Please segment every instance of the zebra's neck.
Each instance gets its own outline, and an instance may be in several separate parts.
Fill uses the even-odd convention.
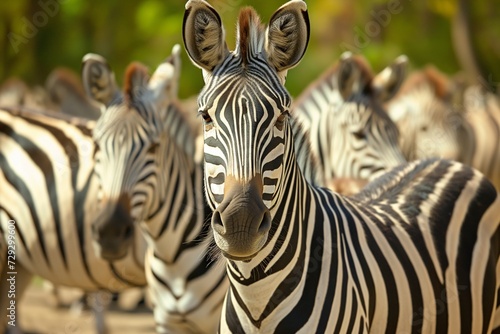
[[[313,280],[318,279],[323,270],[337,270],[330,268],[324,269],[322,263],[331,263],[326,257],[332,257],[331,246],[323,241],[335,239],[336,232],[333,225],[323,224],[325,217],[321,207],[320,200],[332,201],[335,197],[328,191],[317,190],[307,182],[298,165],[292,147],[284,157],[284,170],[276,206],[271,211],[273,222],[268,242],[257,257],[246,263],[242,262],[228,261],[227,271],[231,282],[231,287],[227,300],[225,317],[234,317],[234,310],[241,308],[246,315],[246,319],[241,318],[242,312],[238,311],[239,319],[242,323],[249,321],[255,328],[266,327],[263,322],[272,322],[272,313],[287,312],[296,307],[302,292],[309,285],[314,284]],[[311,280],[305,278],[311,276]]]
[[[203,195],[203,168],[201,163],[195,161],[196,138],[192,128],[177,104],[173,104],[168,108],[165,120],[168,135],[161,139],[160,149],[161,159],[157,186],[160,195],[148,210],[149,215],[142,225],[145,231],[150,244],[154,249],[157,256],[161,256],[166,263],[173,263],[185,248],[189,248],[192,243],[196,244],[200,242],[199,237],[203,228],[202,224],[206,214],[205,203]]]

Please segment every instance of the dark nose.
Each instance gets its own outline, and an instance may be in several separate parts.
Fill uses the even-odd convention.
[[[97,223],[93,225],[94,236],[98,238],[108,238],[127,239],[132,236],[133,228],[133,221],[130,212],[131,212],[130,197],[126,194],[122,194],[115,206],[110,209],[113,211],[106,210]]]
[[[269,211],[263,202],[262,197],[262,181],[260,176],[256,176],[247,183],[240,183],[228,177],[225,182],[225,195],[223,201],[214,212],[212,218],[212,226],[216,243],[223,252],[226,257],[234,259],[248,259],[254,256],[265,244],[271,225],[271,216]]]
[[[92,226],[92,232],[94,240],[99,244],[101,251],[101,256],[109,260],[115,260],[124,257],[132,242],[134,227],[134,223],[131,214],[131,208],[130,199],[127,194],[122,194],[115,205],[104,211],[99,218]]]
[[[230,207],[222,213],[218,210],[214,211],[212,218],[212,227],[219,235],[224,236],[239,232],[243,233],[247,233],[250,235],[261,235],[269,231],[271,224],[270,212],[266,209],[262,210],[253,205],[254,209],[247,210],[242,208],[239,212],[233,212],[232,208]],[[239,221],[243,224],[238,224]]]

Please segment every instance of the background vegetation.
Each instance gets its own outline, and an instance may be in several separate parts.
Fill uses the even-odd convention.
[[[413,68],[420,68],[430,62],[446,73],[453,74],[464,68],[469,69],[473,79],[478,77],[462,58],[467,42],[471,46],[476,59],[475,68],[489,82],[494,85],[500,80],[500,7],[497,0],[470,1],[466,0],[309,0],[308,5],[312,31],[310,45],[302,64],[289,73],[287,86],[292,95],[297,95],[304,87],[338,59],[343,51],[349,50],[365,55],[377,72],[402,53],[408,55]],[[139,60],[153,69],[169,54],[173,45],[182,42],[181,31],[185,0],[107,0],[16,0],[0,2],[0,82],[12,76],[17,76],[32,85],[42,84],[51,70],[58,66],[65,66],[79,72],[81,59],[88,52],[98,53],[107,58],[120,82],[126,65],[133,60]],[[285,1],[265,0],[211,0],[210,2],[222,15],[230,48],[234,46],[235,21],[240,7],[247,5],[253,5],[266,23],[273,12]],[[197,93],[202,85],[201,72],[191,64],[183,51],[183,74],[181,80],[180,97],[186,97]],[[454,23],[458,16],[459,1],[467,7],[468,30],[471,38],[461,32],[459,46],[453,44]]]

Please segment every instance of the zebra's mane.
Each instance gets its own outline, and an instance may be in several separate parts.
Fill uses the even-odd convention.
[[[421,86],[426,85],[430,86],[434,91],[436,96],[437,97],[443,100],[446,100],[450,98],[450,86],[449,81],[444,74],[440,72],[434,67],[429,65],[422,70],[412,73],[404,83],[398,93],[394,98],[395,100],[399,97],[407,94],[417,87]]]
[[[367,184],[360,192],[350,197],[363,204],[372,204],[375,202],[381,202],[385,200],[392,201],[398,196],[404,193],[406,189],[411,189],[418,181],[418,175],[427,169],[431,165],[438,163],[441,159],[435,158],[431,158],[423,161],[414,161],[407,164],[402,164],[396,167]],[[424,183],[417,186],[419,187],[412,189],[417,191],[422,187],[426,188]]]
[[[338,89],[338,77],[340,65],[340,59],[324,72],[315,80],[309,84],[294,103],[294,105],[299,105],[303,103],[303,101],[309,99],[312,94],[320,87],[324,85],[328,85],[331,90]],[[363,91],[367,93],[371,93],[370,84],[374,78],[374,74],[369,64],[364,57],[357,55],[353,55],[352,59],[356,64],[361,73],[361,86]]]
[[[239,14],[237,29],[237,40],[235,54],[239,55],[243,65],[244,66],[250,63],[250,59],[259,53],[262,52],[265,38],[264,33],[264,27],[256,11],[251,7],[246,7],[241,10]]]
[[[132,105],[143,97],[147,89],[147,84],[150,77],[149,72],[147,67],[141,63],[137,62],[132,62],[127,68],[125,73],[124,82],[124,102],[128,105]]]
[[[313,92],[317,90],[320,85],[327,84],[333,89],[336,85],[332,87],[332,80],[337,77],[338,70],[340,62],[337,62],[329,68],[324,72],[315,80],[308,85],[294,102],[294,105],[301,105],[304,101],[309,99]]]

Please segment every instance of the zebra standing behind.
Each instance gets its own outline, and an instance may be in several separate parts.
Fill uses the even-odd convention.
[[[196,158],[199,128],[193,126],[194,110],[189,113],[181,111],[181,107],[177,100],[177,80],[172,81],[165,93],[171,102],[167,108],[151,108],[144,97],[157,92],[154,88],[158,78],[149,78],[147,71],[143,66],[135,65],[126,72],[130,82],[126,85],[124,94],[120,93],[114,83],[114,76],[105,60],[96,56],[84,59],[83,72],[84,86],[90,97],[104,105],[106,110],[94,129],[94,140],[101,149],[96,157],[98,164],[96,173],[101,182],[101,196],[105,199],[126,199],[148,243],[146,258],[146,276],[153,305],[157,333],[212,333],[216,331],[224,296],[228,286],[224,267],[213,261],[207,248],[213,237],[206,222],[212,214],[203,197],[203,170],[200,157]],[[93,224],[104,259],[110,253],[115,253],[116,244],[108,241],[114,235],[98,231],[109,231],[120,227],[121,222],[107,220]],[[176,45],[172,53],[172,66],[163,68],[163,75],[179,78],[180,72],[180,46]]]
[[[410,160],[432,157],[438,157],[456,160],[469,165],[484,173],[500,191],[500,103],[497,96],[478,87],[470,87],[462,91],[457,92],[454,83],[434,67],[429,66],[422,70],[412,74],[404,84],[402,90],[388,104],[389,115],[401,130],[400,143],[405,157]]]
[[[94,147],[91,135],[92,122],[70,120],[61,116],[49,116],[34,112],[0,110],[0,232],[6,239],[11,219],[15,222],[16,300],[20,300],[34,273],[58,285],[82,288],[87,291],[102,289],[119,291],[132,287],[145,285],[144,268],[144,242],[136,238],[126,257],[116,261],[103,261],[92,251],[91,224],[96,218],[94,214],[98,209],[96,201],[98,185],[94,173],[94,162],[92,158]],[[5,326],[5,306],[9,301],[5,290],[8,286],[1,284],[0,299],[1,327]],[[7,271],[4,266],[0,270],[3,281]]]
[[[171,82],[178,80],[171,57],[161,66],[146,85],[143,67],[139,65],[131,65],[125,77],[126,89],[125,102],[120,105],[121,93],[116,90],[110,92],[110,106],[96,122],[57,115],[49,117],[40,113],[12,110],[0,110],[0,234],[6,238],[10,219],[16,221],[16,297],[19,301],[33,273],[59,285],[77,287],[87,291],[103,290],[118,291],[147,284],[144,269],[145,242],[141,233],[134,233],[134,223],[157,217],[154,210],[162,203],[149,186],[152,179],[150,163],[158,158],[159,139],[166,134],[158,130],[164,127],[157,117],[148,117],[159,114],[159,110],[170,110],[170,90],[178,84]],[[148,145],[144,153],[139,146],[132,147],[129,154],[120,155],[115,166],[113,160],[107,160],[107,153],[132,139],[139,140],[148,139],[138,144]],[[93,66],[85,75],[100,87],[115,87],[113,76],[101,76],[101,71],[107,69]],[[110,181],[111,177],[131,176],[144,182],[126,189],[131,192],[116,195],[114,191],[117,184]],[[6,323],[7,285],[0,284],[1,331]],[[99,140],[107,135],[106,128],[113,125],[114,117],[120,118],[123,114],[130,116],[117,124],[115,137]],[[100,57],[88,56],[85,64],[102,63]],[[137,130],[130,138],[127,125],[133,126]],[[178,239],[173,238],[164,247],[169,249]],[[4,282],[6,271],[4,266],[0,271]],[[144,137],[146,130],[155,137]],[[93,239],[106,238],[99,243]],[[131,167],[123,175],[124,167]],[[161,183],[158,189],[166,189]]]
[[[298,121],[292,123],[292,129],[297,139],[295,144],[296,150],[300,151],[300,134],[305,132],[310,140],[312,154],[318,161],[323,180],[331,180],[349,178],[371,180],[400,164],[406,162],[399,148],[397,127],[388,116],[383,107],[384,102],[393,97],[396,93],[405,77],[407,60],[406,56],[400,56],[392,64],[376,75],[374,75],[367,61],[362,56],[355,56],[345,51],[337,63],[326,71],[322,76],[308,86],[292,105],[292,116]],[[297,152],[297,159],[301,159],[299,152]],[[296,124],[301,125],[298,130]]]
[[[87,98],[80,80],[74,72],[64,67],[58,67],[50,73],[45,83],[45,87],[51,102],[56,105],[58,110],[65,114],[88,119],[96,120],[101,116],[101,112],[98,106],[94,104]]]
[[[305,52],[310,32],[306,3],[299,0],[290,1],[276,11],[265,29],[252,8],[243,9],[239,15],[236,49],[230,52],[226,45],[220,16],[207,2],[200,0],[187,1],[183,29],[183,37],[186,49],[193,62],[202,69],[205,85],[198,98],[199,113],[204,120],[205,195],[214,212],[211,223],[216,245],[227,260],[227,272],[230,282],[223,309],[219,331],[239,333],[335,333],[411,333],[489,333],[499,325],[498,306],[500,239],[500,201],[493,186],[478,172],[459,163],[442,160],[430,160],[402,165],[382,176],[353,198],[343,197],[328,190],[311,186],[304,178],[297,164],[289,118],[291,99],[284,87],[287,70],[297,65]]]

